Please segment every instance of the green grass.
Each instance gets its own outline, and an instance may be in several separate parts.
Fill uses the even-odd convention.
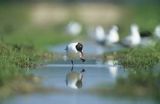
[[[160,70],[154,69],[154,66],[158,64],[160,64],[160,43],[158,42],[155,46],[151,47],[139,47],[127,49],[112,53],[106,53],[105,56],[106,58],[111,56],[114,58],[112,59],[118,60],[119,64],[123,66],[126,69],[124,70],[127,74],[127,77],[124,77],[118,76],[115,86],[111,86],[105,85],[97,86],[96,88],[90,89],[90,92],[96,94],[100,95],[104,97],[113,96],[115,96],[119,98],[123,97],[126,98],[126,97],[131,98],[138,98],[153,99],[158,102],[160,101]]]
[[[37,81],[39,82],[39,78],[33,75],[31,75],[30,70],[34,68],[39,64],[43,61],[41,60],[53,59],[53,54],[38,49],[33,46],[29,45],[24,45],[10,44],[2,42],[0,42],[0,82],[0,92],[4,92],[2,93],[0,93],[0,99],[5,98],[10,95],[19,93],[23,92],[25,93],[37,91],[38,88],[40,90],[42,86],[36,85]]]
[[[26,69],[33,67],[39,59],[38,56],[38,52],[36,52],[36,50],[32,47],[26,47],[20,46],[14,45],[16,46],[11,45],[3,44],[5,43],[0,43],[0,59],[1,57],[0,64],[0,85],[6,84],[4,83],[8,81],[11,79],[20,75],[26,74],[25,73]]]
[[[10,5],[1,5],[0,3],[0,14],[4,14],[0,16],[0,68],[0,93],[0,99],[7,96],[17,93],[22,92],[31,92],[37,90],[34,83],[30,83],[34,77],[35,76],[31,76],[30,70],[37,66],[37,64],[41,64],[43,60],[53,59],[54,58],[53,53],[50,53],[46,51],[45,50],[48,45],[53,45],[53,46],[60,43],[64,43],[69,41],[74,38],[69,36],[64,33],[65,23],[54,26],[56,25],[39,26],[31,24],[31,21],[29,21],[29,17],[28,12],[30,9],[31,5],[20,5],[18,4],[14,5],[8,4]]]
[[[160,63],[160,43],[158,43],[153,47],[148,47],[144,48],[140,47],[129,49],[124,50],[120,51],[115,54],[109,53],[109,55],[113,55],[113,57],[117,60],[119,60],[119,63],[124,66],[128,73],[128,77],[127,78],[119,77],[117,80],[116,86],[110,89],[109,89],[105,86],[106,88],[99,89],[101,93],[99,94],[106,95],[111,94],[121,96],[130,97],[128,96],[141,97],[146,97],[153,98],[159,101],[160,97],[160,87],[159,83],[160,79],[160,72],[156,71],[152,68],[156,65]],[[139,26],[141,31],[146,30],[153,32],[156,25],[158,25],[160,20],[160,15],[159,6],[155,5],[150,5],[145,6],[140,5],[142,6],[124,6],[127,10],[131,10],[126,14],[128,14],[125,19],[124,17],[120,22],[119,21],[121,38],[122,38],[129,33],[129,28],[131,23],[137,23]],[[108,56],[108,54],[105,55]]]
[[[126,67],[127,68],[139,70],[145,70],[150,69],[155,65],[159,63],[160,63],[160,46],[158,42],[157,45],[154,47],[141,48],[139,47],[140,48],[136,47],[138,48],[128,49],[127,50],[120,52],[118,52],[117,57],[122,65]]]
[[[140,96],[145,97],[147,96],[151,98],[156,98],[158,101],[160,97],[160,87],[159,83],[160,79],[160,71],[155,71],[154,66],[160,63],[160,43],[158,43],[153,47],[148,47],[144,48],[140,47],[129,49],[124,50],[120,51],[113,55],[115,59],[119,60],[119,63],[124,66],[128,73],[128,77],[126,78],[120,77],[117,79],[117,83],[113,90],[111,91],[117,95],[136,96]]]

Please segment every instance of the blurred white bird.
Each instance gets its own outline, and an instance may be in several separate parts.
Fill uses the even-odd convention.
[[[156,26],[156,27],[154,31],[154,35],[156,38],[160,38],[160,25]]]
[[[141,39],[138,26],[136,24],[132,24],[130,30],[131,28],[131,33],[126,37],[124,37],[126,38],[122,41],[123,45],[127,46],[132,47],[139,45],[141,43]]]
[[[73,68],[73,60],[78,57],[82,60],[83,63],[85,61],[83,51],[83,45],[81,43],[77,42],[74,43],[71,43],[67,45],[65,49],[66,51],[66,58],[71,60],[72,66]]]
[[[67,73],[66,78],[66,85],[71,88],[76,89],[82,88],[82,84],[83,86],[82,82],[83,76],[83,72],[85,72],[84,68],[83,70],[82,68],[81,72],[76,72],[71,69],[71,72]]]
[[[113,44],[119,42],[119,39],[118,28],[115,24],[114,27],[113,25],[109,32],[106,36],[106,44]]]
[[[66,30],[69,35],[76,36],[80,34],[82,30],[82,26],[77,22],[73,21],[71,22],[67,25]]]
[[[101,26],[97,26],[95,29],[94,37],[96,42],[101,45],[105,45],[105,32],[103,27]]]

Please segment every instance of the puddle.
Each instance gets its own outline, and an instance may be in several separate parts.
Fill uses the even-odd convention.
[[[75,64],[73,69],[75,72],[79,72],[83,69],[85,69],[83,81],[83,87],[84,89],[89,88],[96,85],[106,83],[110,85],[116,82],[115,78],[112,76],[112,72],[110,71],[110,67],[104,64],[105,65],[98,65],[97,66],[96,61],[92,62],[91,60],[92,64],[88,62],[88,64]],[[46,65],[42,68],[34,71],[34,74],[38,76],[42,76],[45,81],[42,83],[46,86],[52,86],[60,88],[66,88],[65,84],[65,80],[67,73],[71,72],[71,65],[69,64],[65,64],[65,63],[63,64],[52,64]],[[124,69],[119,68],[116,73],[117,73],[117,76],[121,75],[121,76],[125,74],[124,71]],[[119,67],[117,64],[117,68]],[[113,68],[113,65],[112,66]]]
[[[82,87],[82,88],[76,90],[66,85],[66,76],[67,74],[72,72],[71,70],[71,66],[61,61],[62,65],[58,64],[52,64],[46,65],[42,67],[39,69],[33,70],[33,73],[37,76],[39,76],[43,78],[42,84],[46,87],[55,88],[60,90],[62,92],[58,92],[42,93],[37,93],[29,94],[25,95],[15,96],[2,102],[1,104],[45,104],[43,103],[52,104],[62,104],[66,103],[71,104],[118,104],[154,104],[154,101],[150,100],[143,99],[118,99],[114,97],[106,96],[107,97],[102,97],[91,94],[87,92],[87,90],[100,85],[105,84],[109,86],[114,86],[116,79],[117,76],[126,76],[126,71],[120,67],[115,65],[116,66],[112,65],[111,61],[106,64],[97,65],[95,60],[90,60],[92,61],[88,61],[88,64],[78,64],[74,66],[73,72],[75,72],[80,73],[82,69],[85,69],[85,72],[83,72]]]

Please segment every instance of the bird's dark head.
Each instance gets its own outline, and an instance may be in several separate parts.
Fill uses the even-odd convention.
[[[83,46],[81,43],[78,43],[76,46],[77,51],[82,52]]]
[[[85,62],[84,55],[82,49],[83,51],[83,45],[80,43],[79,42],[76,46],[77,51],[80,52],[80,59],[83,61],[81,62]]]

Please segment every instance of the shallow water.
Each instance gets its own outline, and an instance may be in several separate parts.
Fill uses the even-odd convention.
[[[95,60],[92,64],[88,62],[88,64],[75,64],[73,70],[77,72],[79,72],[83,69],[85,69],[86,70],[84,74],[83,82],[84,86],[83,87],[84,89],[96,86],[97,85],[105,83],[109,85],[111,85],[116,82],[115,78],[118,76],[114,76],[110,71],[108,65],[97,65]],[[36,69],[35,75],[41,76],[43,77],[45,81],[42,83],[47,86],[55,86],[59,88],[65,88],[65,82],[66,74],[70,72],[71,72],[71,65],[65,64],[66,63],[62,64],[50,64],[46,65],[42,68],[37,71]],[[115,65],[115,67],[119,68],[116,73],[119,73],[116,75],[125,75],[124,70],[125,69],[121,69],[118,65]],[[91,62],[93,62],[92,60]]]
[[[111,65],[102,64],[100,65],[96,64],[96,61],[92,60],[87,62],[89,63],[87,64],[75,64],[73,70],[77,72],[79,72],[83,69],[87,70],[84,73],[82,81],[83,85],[81,89],[76,90],[68,87],[65,82],[66,78],[66,74],[71,72],[71,65],[66,64],[65,62],[61,61],[62,65],[56,63],[47,65],[44,66],[39,69],[33,70],[33,72],[36,76],[40,76],[43,80],[42,84],[46,87],[55,88],[59,90],[60,92],[51,91],[50,93],[34,93],[25,95],[21,95],[15,96],[2,102],[1,104],[45,104],[43,103],[50,104],[66,104],[64,103],[73,104],[136,104],[154,104],[154,101],[150,100],[142,99],[129,99],[127,98],[119,99],[116,97],[111,96],[101,97],[97,95],[90,94],[87,89],[91,89],[106,84],[104,85],[110,86],[114,86],[114,85],[116,81],[116,77],[121,76],[125,77],[127,76],[126,71],[117,65],[109,66]],[[115,68],[113,68],[113,72],[111,67],[116,67],[118,67],[116,71]]]
[[[77,92],[74,93],[65,95],[66,94],[49,94],[45,95],[41,94],[36,94],[20,96],[15,97],[6,102],[2,103],[3,104],[155,104],[152,101],[148,100],[132,99],[119,99],[111,97],[108,97],[104,98],[98,97],[93,95],[81,94]]]

